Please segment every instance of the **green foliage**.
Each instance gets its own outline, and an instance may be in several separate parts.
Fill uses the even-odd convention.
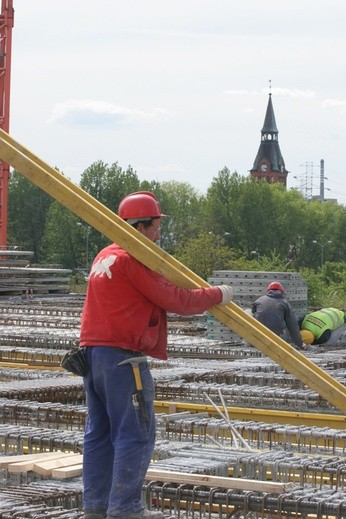
[[[225,240],[217,235],[201,232],[195,237],[185,240],[177,245],[175,256],[178,260],[188,267],[205,280],[211,275],[214,270],[229,270],[229,266],[235,254],[226,244]]]
[[[308,285],[308,305],[314,307],[333,307],[346,309],[346,263],[334,263],[328,262],[324,264],[322,269],[315,270],[306,268],[302,269],[301,274],[302,278],[307,280]]]
[[[216,233],[221,235],[225,232],[231,233],[232,239],[232,243],[236,246],[240,243],[241,239],[242,218],[238,210],[238,202],[242,186],[246,180],[236,173],[231,174],[226,167],[218,173],[217,177],[213,178],[211,185],[207,192],[206,201],[206,217],[208,220],[208,226]]]
[[[46,220],[45,230],[41,245],[42,253],[45,262],[59,264],[66,268],[74,268],[78,260],[78,253],[80,245],[78,238],[77,229],[78,218],[72,213],[55,200],[51,205],[48,212]]]
[[[139,181],[137,174],[130,165],[125,171],[116,162],[111,165],[98,161],[85,170],[81,178],[81,187],[116,213],[121,198],[134,191],[147,190],[154,192],[160,201],[162,211],[171,217],[162,219],[161,246],[205,279],[217,270],[299,271],[308,284],[309,305],[319,307],[332,305],[343,309],[346,305],[346,207],[330,202],[308,201],[296,190],[285,190],[282,185],[255,181],[224,168],[213,178],[206,195],[201,195],[187,182],[177,182]],[[43,261],[58,264],[66,268],[86,268],[98,251],[107,244],[109,240],[87,225],[15,171],[11,175],[9,186],[9,205],[8,226],[9,244],[35,252],[34,262]]]
[[[156,195],[160,201],[162,212],[170,217],[162,219],[161,234],[161,240],[163,248],[170,253],[174,253],[176,247],[179,243],[197,235],[203,228],[203,199],[192,186],[187,183],[173,181],[161,183],[160,188],[155,190]]]
[[[33,262],[39,262],[42,258],[40,253],[41,241],[44,233],[45,223],[49,209],[53,199],[43,191],[14,170],[10,175],[8,197],[8,240],[9,244],[18,246],[23,250],[33,251],[34,255]]]

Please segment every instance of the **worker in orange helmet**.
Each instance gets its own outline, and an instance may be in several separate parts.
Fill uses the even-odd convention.
[[[189,315],[202,313],[215,305],[229,303],[233,297],[232,287],[226,285],[191,289],[180,288],[161,275],[149,269],[114,242],[100,251],[92,264],[81,322],[80,346],[85,348],[89,368],[84,380],[88,410],[88,417],[84,436],[83,467],[84,515],[85,519],[162,519],[163,513],[146,509],[141,500],[143,482],[153,454],[155,439],[154,387],[146,356],[166,360],[167,356],[167,312]],[[161,211],[159,202],[153,193],[143,191],[129,194],[120,203],[117,213],[140,233],[153,242],[159,241],[161,219],[167,217]],[[139,392],[139,378],[142,388]],[[137,367],[131,366],[134,361]]]
[[[265,326],[278,335],[283,336],[286,327],[290,335],[293,343],[297,349],[303,348],[303,341],[300,332],[298,320],[291,305],[284,297],[284,288],[281,283],[275,281],[270,283],[267,287],[265,295],[261,296],[253,303],[251,308],[253,316]]]

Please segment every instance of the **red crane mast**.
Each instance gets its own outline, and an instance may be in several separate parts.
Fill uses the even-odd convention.
[[[11,62],[12,42],[12,30],[14,23],[14,17],[13,0],[2,0],[0,19],[0,128],[9,133],[10,97]],[[8,195],[9,165],[0,160],[0,247],[3,248],[7,245],[7,227]]]

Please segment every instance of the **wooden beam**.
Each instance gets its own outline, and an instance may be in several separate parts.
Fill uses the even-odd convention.
[[[66,479],[74,477],[77,477],[82,475],[82,471],[83,465],[81,464],[77,464],[71,466],[53,469],[52,472],[51,476],[54,478],[59,479]]]
[[[84,457],[80,454],[71,454],[71,453],[66,456],[63,456],[59,458],[55,458],[50,460],[40,460],[35,462],[33,466],[33,471],[41,475],[46,476],[51,476],[53,469],[64,468],[72,465],[81,464]]]
[[[26,454],[18,455],[0,456],[0,469],[6,469],[9,465],[14,463],[37,459],[41,458],[47,454],[48,453],[39,453],[35,454]]]
[[[0,159],[9,164],[91,226],[119,245],[149,268],[160,273],[181,287],[192,288],[210,286],[205,281],[133,228],[91,196],[14,140],[4,131],[0,129]],[[336,408],[346,413],[346,387],[252,317],[247,314],[233,302],[226,306],[215,306],[210,311],[216,318],[240,336],[244,338],[309,387],[315,391]]]
[[[15,462],[9,463],[7,466],[8,471],[12,473],[18,473],[30,471],[34,470],[35,463],[49,463],[53,460],[59,459],[59,460],[72,455],[69,453],[65,453],[57,451],[58,452],[45,453],[31,457],[31,459],[28,454],[22,460]]]
[[[268,481],[260,481],[258,480],[215,476],[165,471],[148,469],[145,479],[153,481],[167,482],[194,485],[230,489],[237,489],[257,491],[269,493],[283,493],[292,489],[293,485],[292,483],[284,483]]]

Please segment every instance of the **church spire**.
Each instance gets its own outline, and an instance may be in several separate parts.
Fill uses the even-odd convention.
[[[250,171],[251,176],[257,180],[264,180],[270,183],[274,183],[281,182],[286,188],[286,183],[288,171],[286,170],[284,160],[281,153],[278,141],[278,131],[276,123],[272,100],[271,85],[270,88],[269,98],[264,123],[261,132],[261,141],[259,149],[252,168]]]
[[[272,94],[270,93],[264,122],[263,127],[261,131],[262,135],[265,133],[269,133],[277,135],[278,134],[278,130],[276,124],[275,116],[274,113],[272,100],[271,96]]]

